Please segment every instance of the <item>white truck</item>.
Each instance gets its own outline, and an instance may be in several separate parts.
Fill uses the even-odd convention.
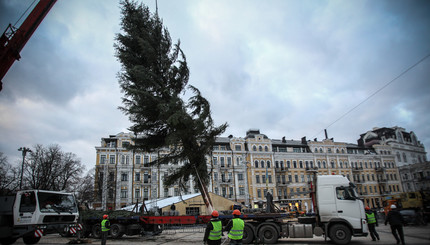
[[[312,188],[311,195],[315,212],[315,216],[300,217],[296,220],[292,221],[279,214],[259,214],[249,215],[243,214],[241,217],[245,222],[243,241],[246,244],[252,243],[256,240],[265,244],[272,244],[277,242],[279,238],[311,238],[324,235],[326,240],[328,238],[336,244],[348,244],[351,240],[352,236],[368,236],[368,228],[363,201],[358,198],[355,187],[346,177],[339,175],[323,175],[321,176],[316,176],[311,186]]]
[[[79,214],[77,205],[73,194],[69,193],[52,191],[38,190],[23,190],[11,195],[0,196],[0,243],[4,245],[9,244],[13,244],[17,239],[22,237],[25,244],[37,244],[43,235],[53,233],[62,233],[77,230],[77,222]]]

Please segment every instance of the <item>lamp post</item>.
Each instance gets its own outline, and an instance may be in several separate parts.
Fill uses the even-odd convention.
[[[22,161],[22,166],[20,180],[20,189],[19,187],[20,191],[22,188],[23,172],[24,165],[25,161],[25,157],[27,153],[28,152],[32,152],[31,149],[25,147],[20,147],[18,150],[18,151],[22,151],[23,160]]]

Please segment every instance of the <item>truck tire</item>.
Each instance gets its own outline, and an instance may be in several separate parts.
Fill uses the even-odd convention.
[[[110,233],[111,237],[115,239],[120,238],[124,235],[124,227],[122,225],[118,224],[113,224],[110,229]]]
[[[7,237],[8,238],[4,238],[0,239],[0,243],[3,245],[8,245],[12,244],[16,242],[17,238]]]
[[[260,240],[263,244],[273,244],[277,242],[279,237],[279,235],[277,229],[271,225],[265,225],[259,230],[258,235],[258,236]]]
[[[100,239],[101,237],[101,226],[99,224],[95,224],[94,226],[93,224],[92,230],[92,234],[93,238]]]
[[[251,244],[253,242],[254,238],[254,234],[253,230],[250,226],[245,224],[243,235],[243,236],[242,240],[243,244]]]
[[[346,225],[340,224],[335,224],[329,228],[329,236],[332,241],[336,244],[343,245],[347,244],[351,241],[351,237],[352,237],[351,231]]]
[[[30,236],[24,236],[23,239],[24,243],[27,244],[35,244],[39,242],[41,238],[42,237],[35,237],[32,235],[28,235]]]

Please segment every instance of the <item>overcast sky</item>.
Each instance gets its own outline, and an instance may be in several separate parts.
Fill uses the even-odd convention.
[[[180,40],[190,68],[190,84],[196,86],[211,103],[212,115],[217,125],[226,122],[230,125],[222,136],[244,137],[248,129],[257,128],[270,138],[299,140],[303,137],[323,139],[326,127],[330,138],[340,142],[356,143],[360,135],[375,127],[388,127],[399,126],[414,132],[429,152],[430,146],[430,59],[429,57],[334,124],[336,120],[430,53],[430,1],[377,0],[331,1],[270,1],[248,0],[244,1],[158,0],[158,11],[173,40]],[[36,144],[59,144],[64,152],[74,152],[89,169],[95,166],[96,154],[95,147],[100,145],[100,138],[126,131],[130,124],[126,116],[116,108],[121,105],[121,94],[116,76],[121,66],[114,56],[115,51],[113,47],[115,35],[120,32],[120,12],[118,0],[58,0],[21,52],[21,61],[16,61],[3,80],[3,89],[0,93],[0,151],[6,155],[11,163],[19,163],[22,154],[16,149],[23,146],[32,148]],[[33,0],[0,0],[0,29],[2,33],[10,22],[14,24]],[[155,0],[144,2],[154,12]]]

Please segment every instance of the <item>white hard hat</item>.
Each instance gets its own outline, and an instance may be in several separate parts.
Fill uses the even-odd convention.
[[[391,207],[391,209],[396,209],[396,205],[393,204],[389,207]]]

